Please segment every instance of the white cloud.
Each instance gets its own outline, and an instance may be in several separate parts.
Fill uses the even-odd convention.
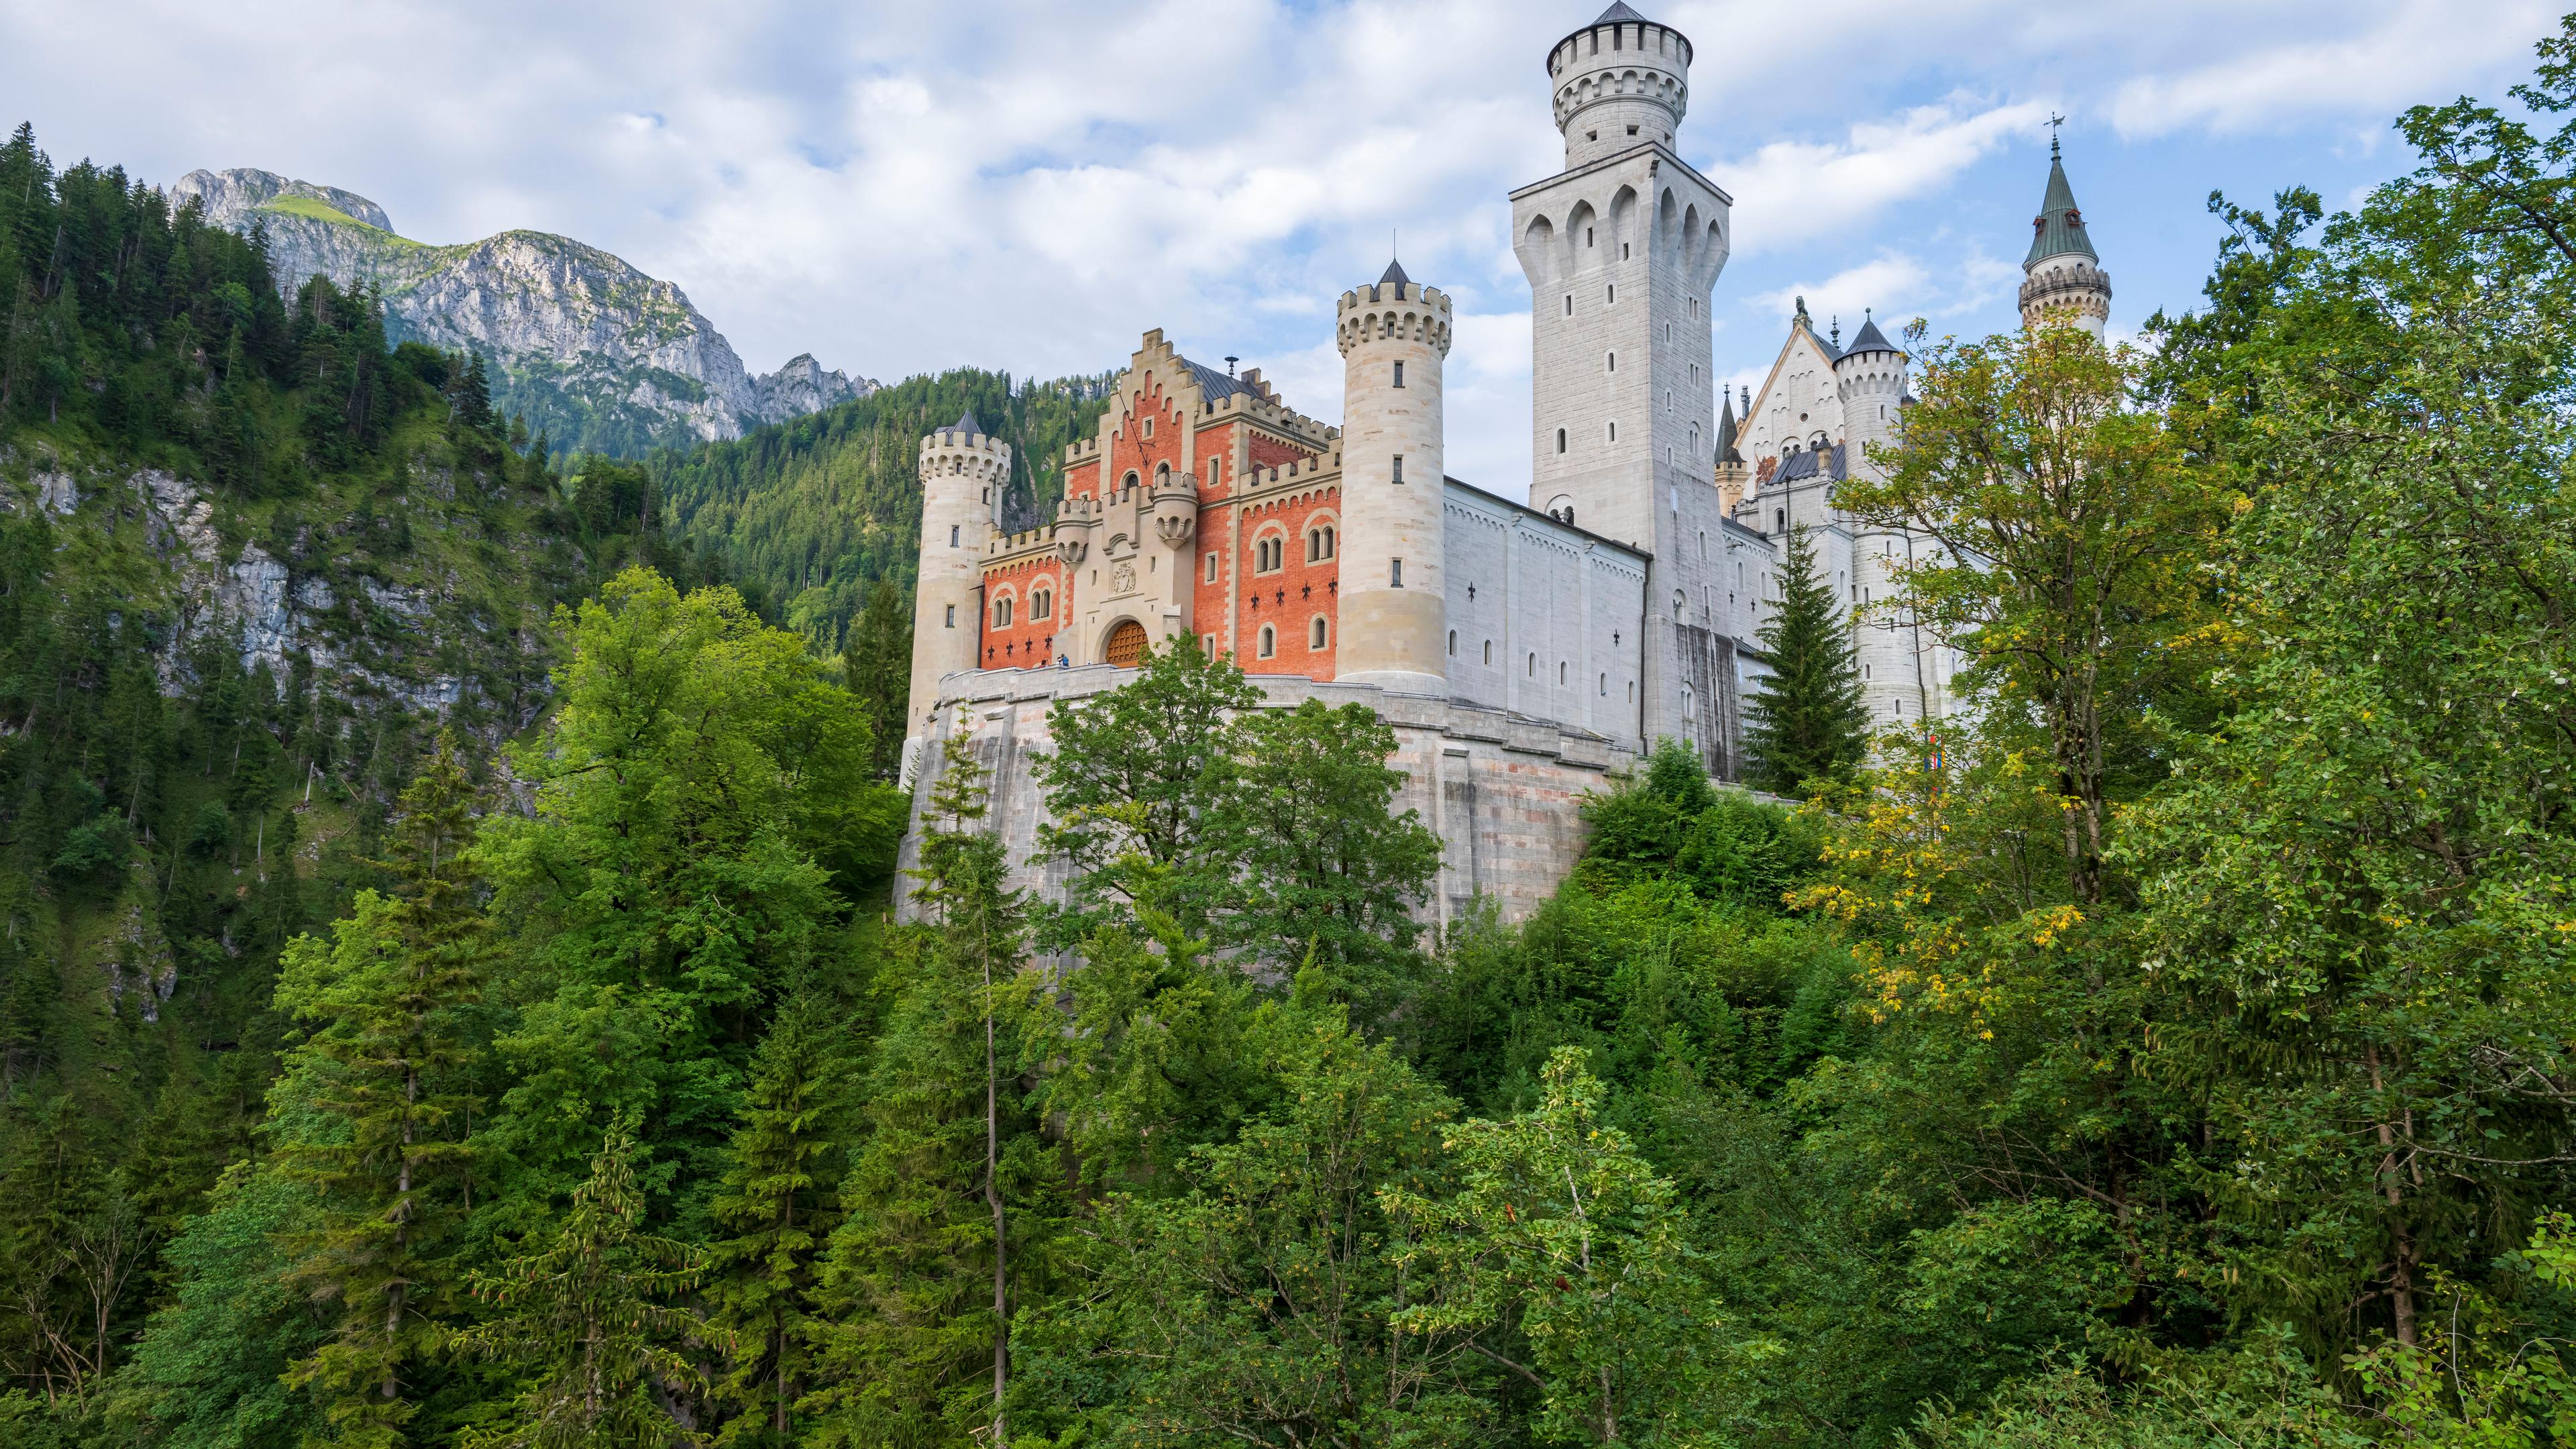
[[[2120,84],[2112,99],[2111,120],[2124,136],[2158,136],[2191,126],[2227,135],[2262,129],[2303,117],[2363,114],[2382,119],[2401,107],[2400,97],[2433,95],[2483,76],[2501,63],[2529,56],[2532,41],[2552,28],[2556,7],[2548,0],[2407,0],[2400,5],[2355,8],[2362,28],[2341,34],[2327,31],[2277,43],[2223,49],[2200,63],[2176,71],[2137,76]]]
[[[2013,139],[2037,134],[2052,111],[2044,102],[2028,101],[1980,106],[1952,103],[1918,106],[1890,119],[1854,123],[1840,141],[1787,140],[1765,145],[1742,163],[1716,165],[1711,174],[1736,197],[1736,254],[1750,257],[1824,237],[1875,219],[1894,203],[1935,192],[1951,184],[1964,170]]]

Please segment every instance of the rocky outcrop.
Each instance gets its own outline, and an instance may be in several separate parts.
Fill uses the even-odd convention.
[[[290,293],[312,274],[378,291],[394,338],[481,352],[496,369],[495,405],[547,431],[555,446],[638,454],[654,446],[734,438],[763,423],[783,421],[873,392],[879,384],[824,369],[807,353],[769,376],[751,376],[725,338],[676,285],[647,276],[613,254],[558,235],[516,230],[462,245],[429,246],[396,235],[383,208],[353,193],[249,169],[191,172],[172,187],[173,203],[198,202],[209,222],[242,232],[264,227],[280,286]]]

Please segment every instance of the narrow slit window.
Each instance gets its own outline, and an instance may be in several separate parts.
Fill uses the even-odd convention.
[[[1404,366],[1403,361],[1395,361],[1393,365],[1393,387],[1400,389],[1405,387]]]

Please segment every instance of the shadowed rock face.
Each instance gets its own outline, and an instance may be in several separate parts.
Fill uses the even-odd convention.
[[[869,394],[878,383],[824,368],[808,353],[766,376],[750,374],[730,345],[675,285],[651,278],[612,254],[554,234],[517,230],[461,245],[429,246],[400,237],[382,207],[356,194],[251,169],[191,172],[170,188],[174,205],[197,200],[209,222],[241,233],[264,226],[281,289],[290,294],[317,273],[344,287],[365,284],[380,293],[393,337],[481,352],[496,368],[495,405],[547,431],[555,445],[636,454],[653,446],[734,438],[763,423],[784,421]]]

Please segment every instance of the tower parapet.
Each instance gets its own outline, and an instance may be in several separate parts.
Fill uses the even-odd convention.
[[[1452,342],[1452,303],[1444,293],[1412,282],[1393,262],[1377,284],[1343,293],[1337,304],[1337,344],[1345,362],[1345,417],[1340,439],[1342,468],[1338,678],[1416,692],[1446,694],[1443,363]]]
[[[1670,146],[1687,108],[1691,44],[1679,31],[1645,18],[1622,0],[1617,0],[1591,24],[1568,35],[1550,50],[1547,66],[1553,87],[1553,113],[1564,140],[1567,170],[1650,142]]]
[[[923,436],[917,465],[923,488],[922,532],[916,593],[915,635],[905,729],[904,777],[908,782],[932,733],[943,676],[978,667],[982,629],[981,564],[988,544],[999,532],[1003,494],[1011,478],[1012,448],[989,434],[968,412],[951,425]]]

